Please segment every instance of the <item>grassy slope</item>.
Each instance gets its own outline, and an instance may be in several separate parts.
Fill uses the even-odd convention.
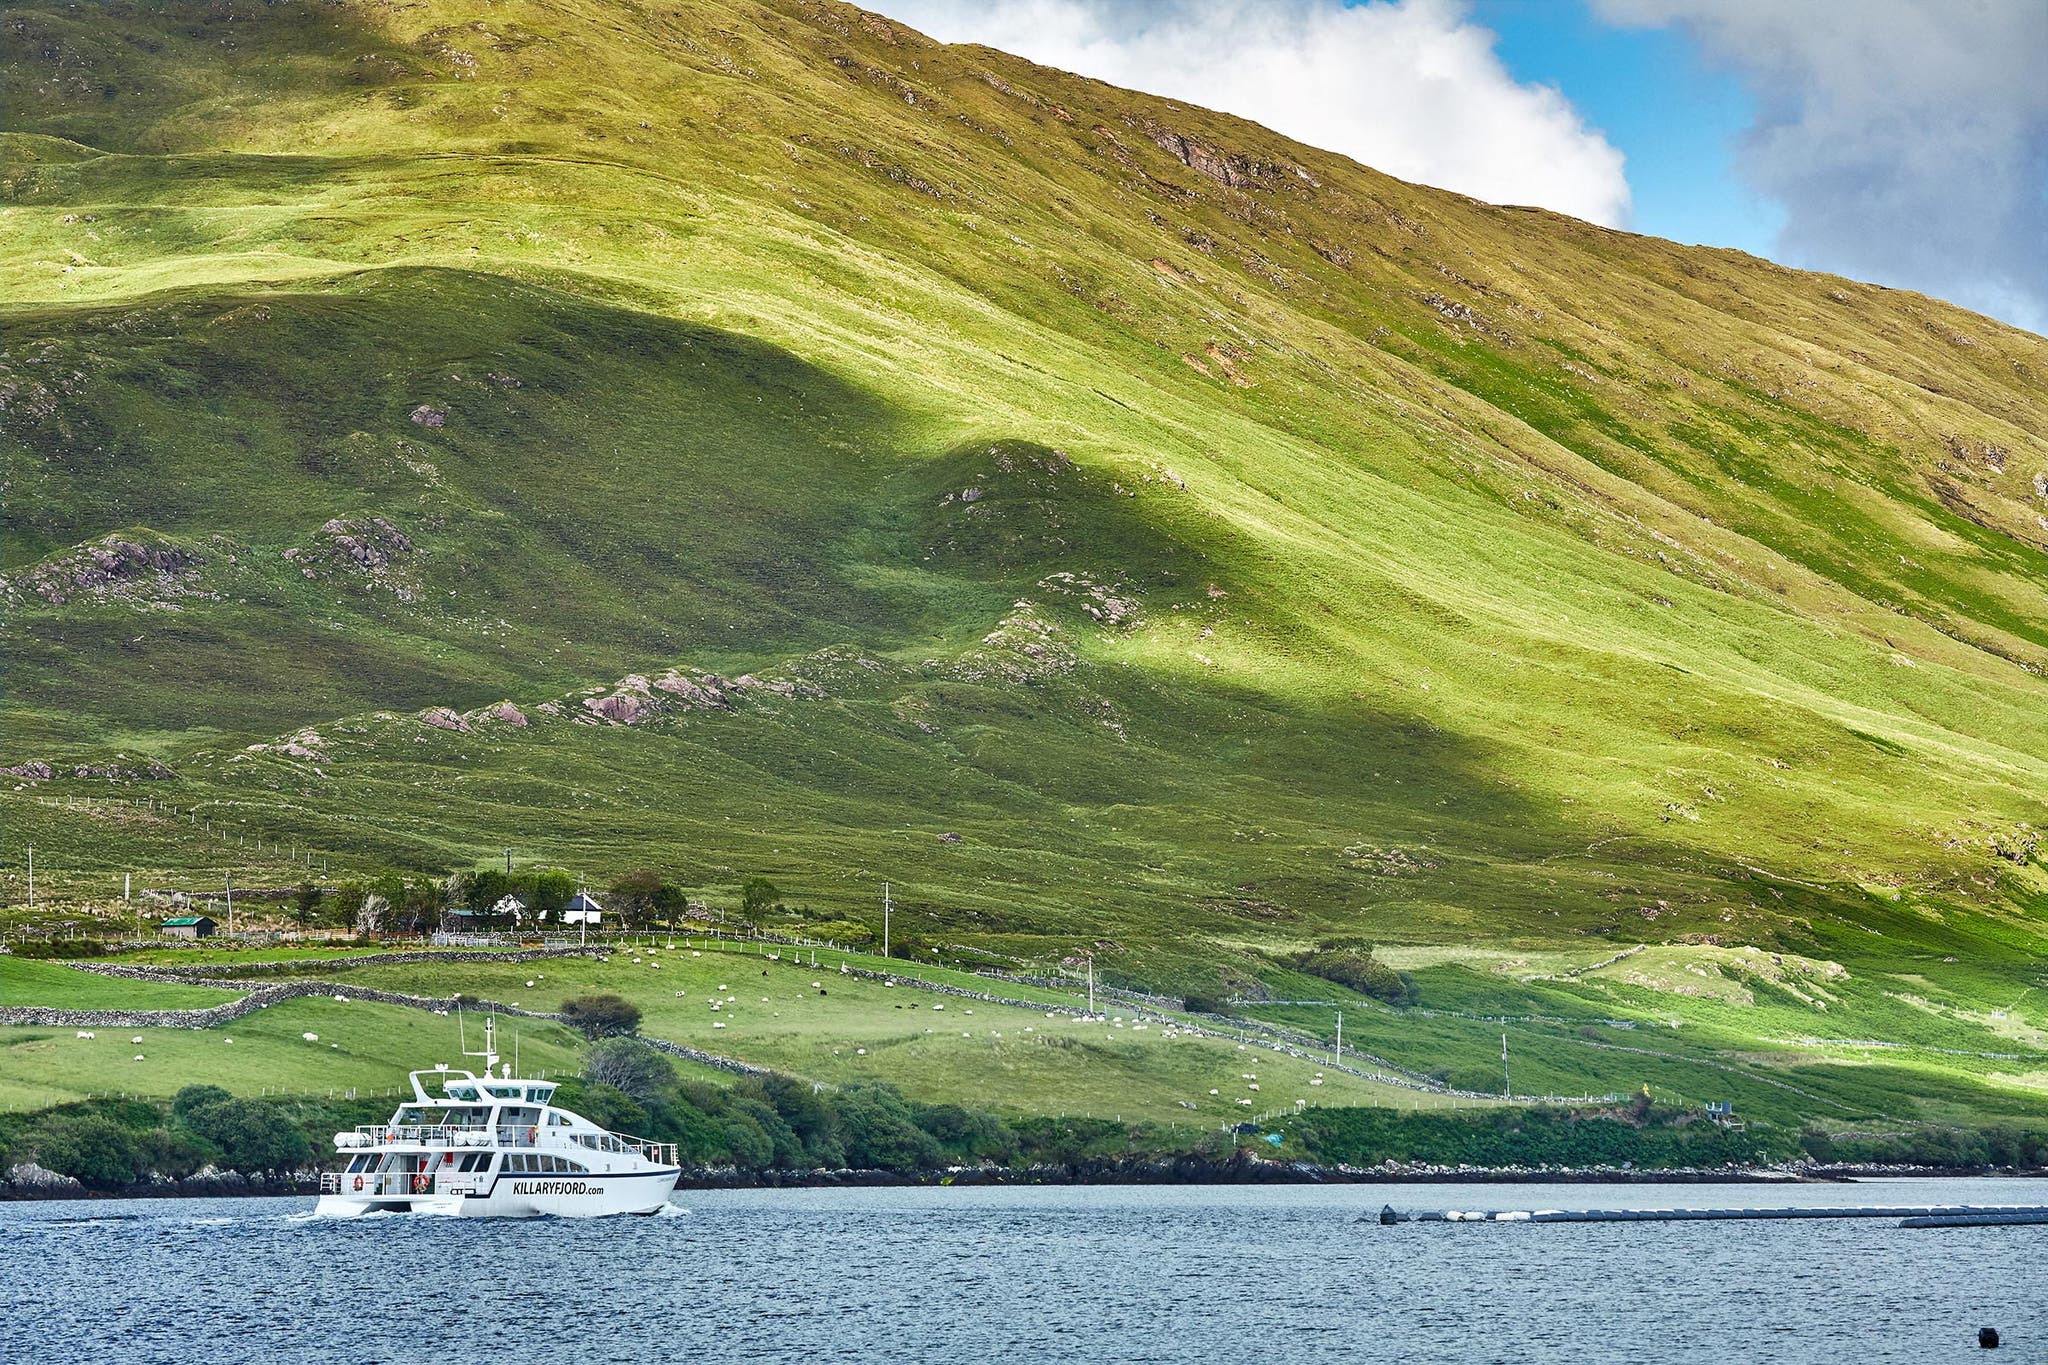
[[[723,952],[694,955],[686,949],[596,963],[577,960],[502,965],[407,964],[346,969],[350,984],[445,997],[457,993],[551,1010],[564,998],[600,991],[623,993],[644,1008],[647,1033],[834,1084],[868,1077],[889,1080],[917,1100],[953,1100],[1008,1115],[1072,1114],[1208,1126],[1304,1101],[1454,1108],[1462,1103],[1363,1080],[1237,1043],[1075,1019],[1073,997],[1020,987],[1016,993],[1058,1005],[1064,1014],[979,1003],[843,976],[832,968]],[[210,1083],[253,1094],[267,1089],[312,1094],[402,1086],[406,1070],[455,1059],[455,1021],[396,1007],[321,999],[290,1001],[216,1029],[97,1030],[98,1040],[79,1040],[70,1029],[0,1028],[0,1105],[39,1105],[95,1094],[168,1095],[184,1084]],[[90,1008],[112,1004],[103,985],[132,989],[134,1007],[182,1007],[151,995],[180,989],[117,982],[38,962],[7,967],[7,1002]],[[523,1066],[574,1071],[580,1050],[561,1028],[521,1021]],[[723,1074],[681,1063],[686,1074],[723,1079]]]
[[[1246,951],[1357,929],[1386,941],[1527,948],[1707,935],[1840,961],[1873,987],[1829,1037],[1905,1028],[1885,987],[1930,978],[1982,1013],[2034,981],[2041,874],[1991,857],[1989,838],[2039,820],[2048,721],[2042,698],[2043,342],[1936,302],[1407,186],[1246,125],[812,5],[436,4],[5,8],[5,293],[5,761],[161,756],[180,777],[141,790],[235,833],[133,807],[78,808],[105,783],[67,780],[0,797],[60,891],[102,897],[120,868],[288,879],[268,845],[313,846],[339,867],[463,865],[505,844],[597,875],[652,860],[705,887],[764,869],[824,913],[864,916],[882,875],[908,891],[910,927],[1038,958],[1113,938],[1112,971],[1164,985],[1271,973]],[[619,728],[544,719],[535,704],[674,663],[808,679],[820,693]],[[191,576],[47,603],[29,577],[110,532],[203,556]],[[321,523],[378,514],[418,547],[374,578],[328,557]],[[459,735],[417,726],[407,712],[509,697],[538,722]],[[237,752],[312,724],[324,762]],[[1104,625],[1063,572],[1137,604],[1134,618]],[[1777,1029],[1751,1008],[1741,1046]]]

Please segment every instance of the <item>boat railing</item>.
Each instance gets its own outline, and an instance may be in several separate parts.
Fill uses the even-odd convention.
[[[620,1134],[614,1136],[627,1150],[635,1152],[651,1163],[663,1166],[679,1166],[676,1144],[657,1141]]]
[[[322,1194],[352,1194],[373,1198],[391,1198],[430,1195],[468,1194],[478,1190],[478,1177],[472,1173],[459,1172],[425,1173],[397,1171],[385,1172],[339,1172],[322,1172],[320,1187]]]
[[[355,1131],[368,1139],[368,1145],[407,1142],[432,1144],[463,1145],[459,1135],[490,1134],[492,1130],[488,1125],[452,1125],[359,1124]],[[502,1141],[510,1142],[511,1138],[502,1136],[513,1130],[500,1128],[498,1132]]]

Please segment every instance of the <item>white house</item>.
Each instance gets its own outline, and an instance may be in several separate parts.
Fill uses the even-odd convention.
[[[569,902],[562,915],[562,923],[567,924],[579,924],[595,926],[601,923],[603,908],[588,892],[579,891]]]

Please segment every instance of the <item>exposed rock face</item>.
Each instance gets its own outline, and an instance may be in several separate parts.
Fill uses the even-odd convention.
[[[622,681],[619,691],[609,695],[584,698],[583,705],[593,714],[607,721],[630,725],[645,718],[654,711],[651,698],[647,694],[647,681],[637,675]],[[639,683],[638,689],[631,689],[628,684]]]
[[[677,697],[686,704],[705,709],[723,708],[729,705],[724,689],[731,685],[714,675],[707,674],[692,678],[672,669],[653,682],[653,687]]]
[[[367,569],[383,568],[414,549],[414,543],[395,525],[381,516],[362,519],[333,519],[322,525],[319,532],[328,538],[334,557]]]
[[[1034,602],[1021,598],[991,633],[950,667],[951,674],[965,680],[997,679],[1012,682],[1024,682],[1069,672],[1077,665],[1077,655],[1066,642],[1057,624],[1046,616]]]
[[[0,776],[9,776],[45,780],[55,777],[55,772],[49,764],[39,761],[31,761],[24,763],[0,768]]]
[[[407,571],[407,560],[417,548],[410,536],[394,523],[381,516],[330,519],[318,529],[315,546],[286,549],[284,558],[299,566],[302,575],[311,580],[338,572],[362,576],[375,586],[390,588],[401,601],[413,601],[419,592],[415,576]]]
[[[95,598],[159,599],[189,591],[188,581],[205,561],[201,555],[166,541],[147,542],[110,535],[98,541],[82,545],[9,577],[8,587],[33,592],[51,605],[60,605],[80,593]]]
[[[529,721],[525,714],[508,699],[485,709],[481,714],[480,718],[494,721],[520,728],[528,727]]]
[[[6,1172],[6,1183],[16,1191],[48,1197],[59,1197],[82,1194],[85,1187],[76,1179],[47,1169],[33,1162],[11,1165]]]
[[[427,404],[421,404],[409,413],[409,420],[418,425],[432,429],[439,429],[445,427],[449,416],[446,410]]]
[[[1436,869],[1440,863],[1424,854],[1411,852],[1398,848],[1383,848],[1364,843],[1346,846],[1339,855],[1346,866],[1377,876],[1402,876]]]
[[[326,739],[315,730],[306,729],[292,736],[276,741],[247,746],[246,753],[276,753],[303,761],[324,761],[328,756],[325,750]]]
[[[424,725],[461,733],[468,733],[471,729],[469,722],[460,714],[447,707],[433,707],[418,713],[417,718]]]
[[[1261,182],[1277,179],[1283,174],[1283,167],[1275,163],[1258,160],[1210,146],[1158,125],[1147,125],[1145,132],[1157,146],[1207,178],[1234,189],[1253,188]],[[1305,181],[1310,180],[1306,172],[1295,166],[1294,173]]]
[[[116,755],[118,761],[113,762],[76,765],[71,775],[78,778],[93,778],[117,781],[166,780],[176,777],[175,771],[152,759],[137,766],[127,761],[125,755]]]
[[[1080,598],[1082,610],[1095,619],[1109,625],[1135,625],[1139,623],[1140,603],[1136,595],[1121,587],[1102,584],[1087,575],[1063,571],[1052,574],[1041,580],[1038,585],[1044,591]]]

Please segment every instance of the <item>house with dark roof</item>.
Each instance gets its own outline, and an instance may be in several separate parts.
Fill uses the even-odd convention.
[[[601,923],[603,908],[600,903],[586,892],[580,890],[568,903],[562,914],[562,924],[581,924],[595,926]]]

